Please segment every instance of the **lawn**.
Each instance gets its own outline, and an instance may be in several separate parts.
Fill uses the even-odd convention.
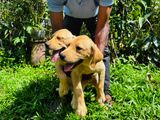
[[[70,103],[71,98],[71,94],[67,95],[64,99],[60,99],[56,90],[58,86],[58,79],[56,76],[55,71],[54,64],[48,61],[44,64],[38,67],[34,67],[25,64],[9,66],[4,66],[0,68],[0,120],[50,120],[76,120],[80,119],[74,112],[71,108]],[[113,98],[114,102],[112,108],[106,104],[109,108],[107,111],[105,107],[101,107],[95,100],[95,91],[93,87],[89,86],[85,91],[85,97],[86,103],[88,110],[87,116],[81,119],[84,120],[109,120],[113,119],[124,120],[129,119],[148,120],[156,120],[160,119],[160,70],[153,65],[142,65],[136,64],[131,60],[128,61],[124,59],[118,59],[113,63],[111,65],[111,91]],[[148,74],[151,75],[151,79],[146,78]]]

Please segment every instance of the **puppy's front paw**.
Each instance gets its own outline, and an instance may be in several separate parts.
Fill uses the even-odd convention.
[[[103,95],[101,96],[97,96],[96,99],[98,102],[99,103],[101,104],[99,105],[104,105],[105,100],[105,96]]]
[[[68,94],[69,89],[67,85],[61,86],[63,85],[60,85],[59,90],[59,96],[62,97]]]
[[[84,117],[87,113],[87,109],[85,105],[84,107],[81,107],[76,110],[76,114],[80,116],[80,117]]]
[[[76,109],[77,108],[76,99],[75,101],[75,96],[73,95],[71,103],[72,109]]]

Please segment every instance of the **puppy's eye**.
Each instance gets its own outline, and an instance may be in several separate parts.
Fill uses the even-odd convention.
[[[57,38],[59,41],[61,39],[58,35]]]
[[[65,45],[68,47],[71,45],[69,44]]]
[[[76,48],[77,52],[78,51],[82,50],[82,48],[78,46]]]

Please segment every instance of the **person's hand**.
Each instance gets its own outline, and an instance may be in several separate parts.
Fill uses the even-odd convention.
[[[104,53],[104,50],[106,45],[108,41],[108,37],[109,31],[110,28],[108,23],[107,23],[98,31],[97,32],[95,38],[95,43],[102,53]]]

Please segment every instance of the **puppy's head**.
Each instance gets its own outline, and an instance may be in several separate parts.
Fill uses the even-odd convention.
[[[59,53],[66,48],[67,48],[68,45],[72,42],[75,37],[69,30],[65,29],[61,29],[57,31],[53,34],[52,40],[51,38],[50,40],[46,42],[47,47],[50,49],[50,53],[52,54],[52,60],[53,62],[57,61],[59,57]]]
[[[74,63],[74,66],[83,62],[83,64],[86,64],[92,67],[95,67],[96,63],[102,60],[103,59],[103,55],[100,51],[96,45],[89,37],[85,35],[81,35],[81,36],[76,37],[74,41],[70,44],[68,48],[67,48],[63,51],[60,53],[60,58],[68,63],[72,64],[73,65]]]

